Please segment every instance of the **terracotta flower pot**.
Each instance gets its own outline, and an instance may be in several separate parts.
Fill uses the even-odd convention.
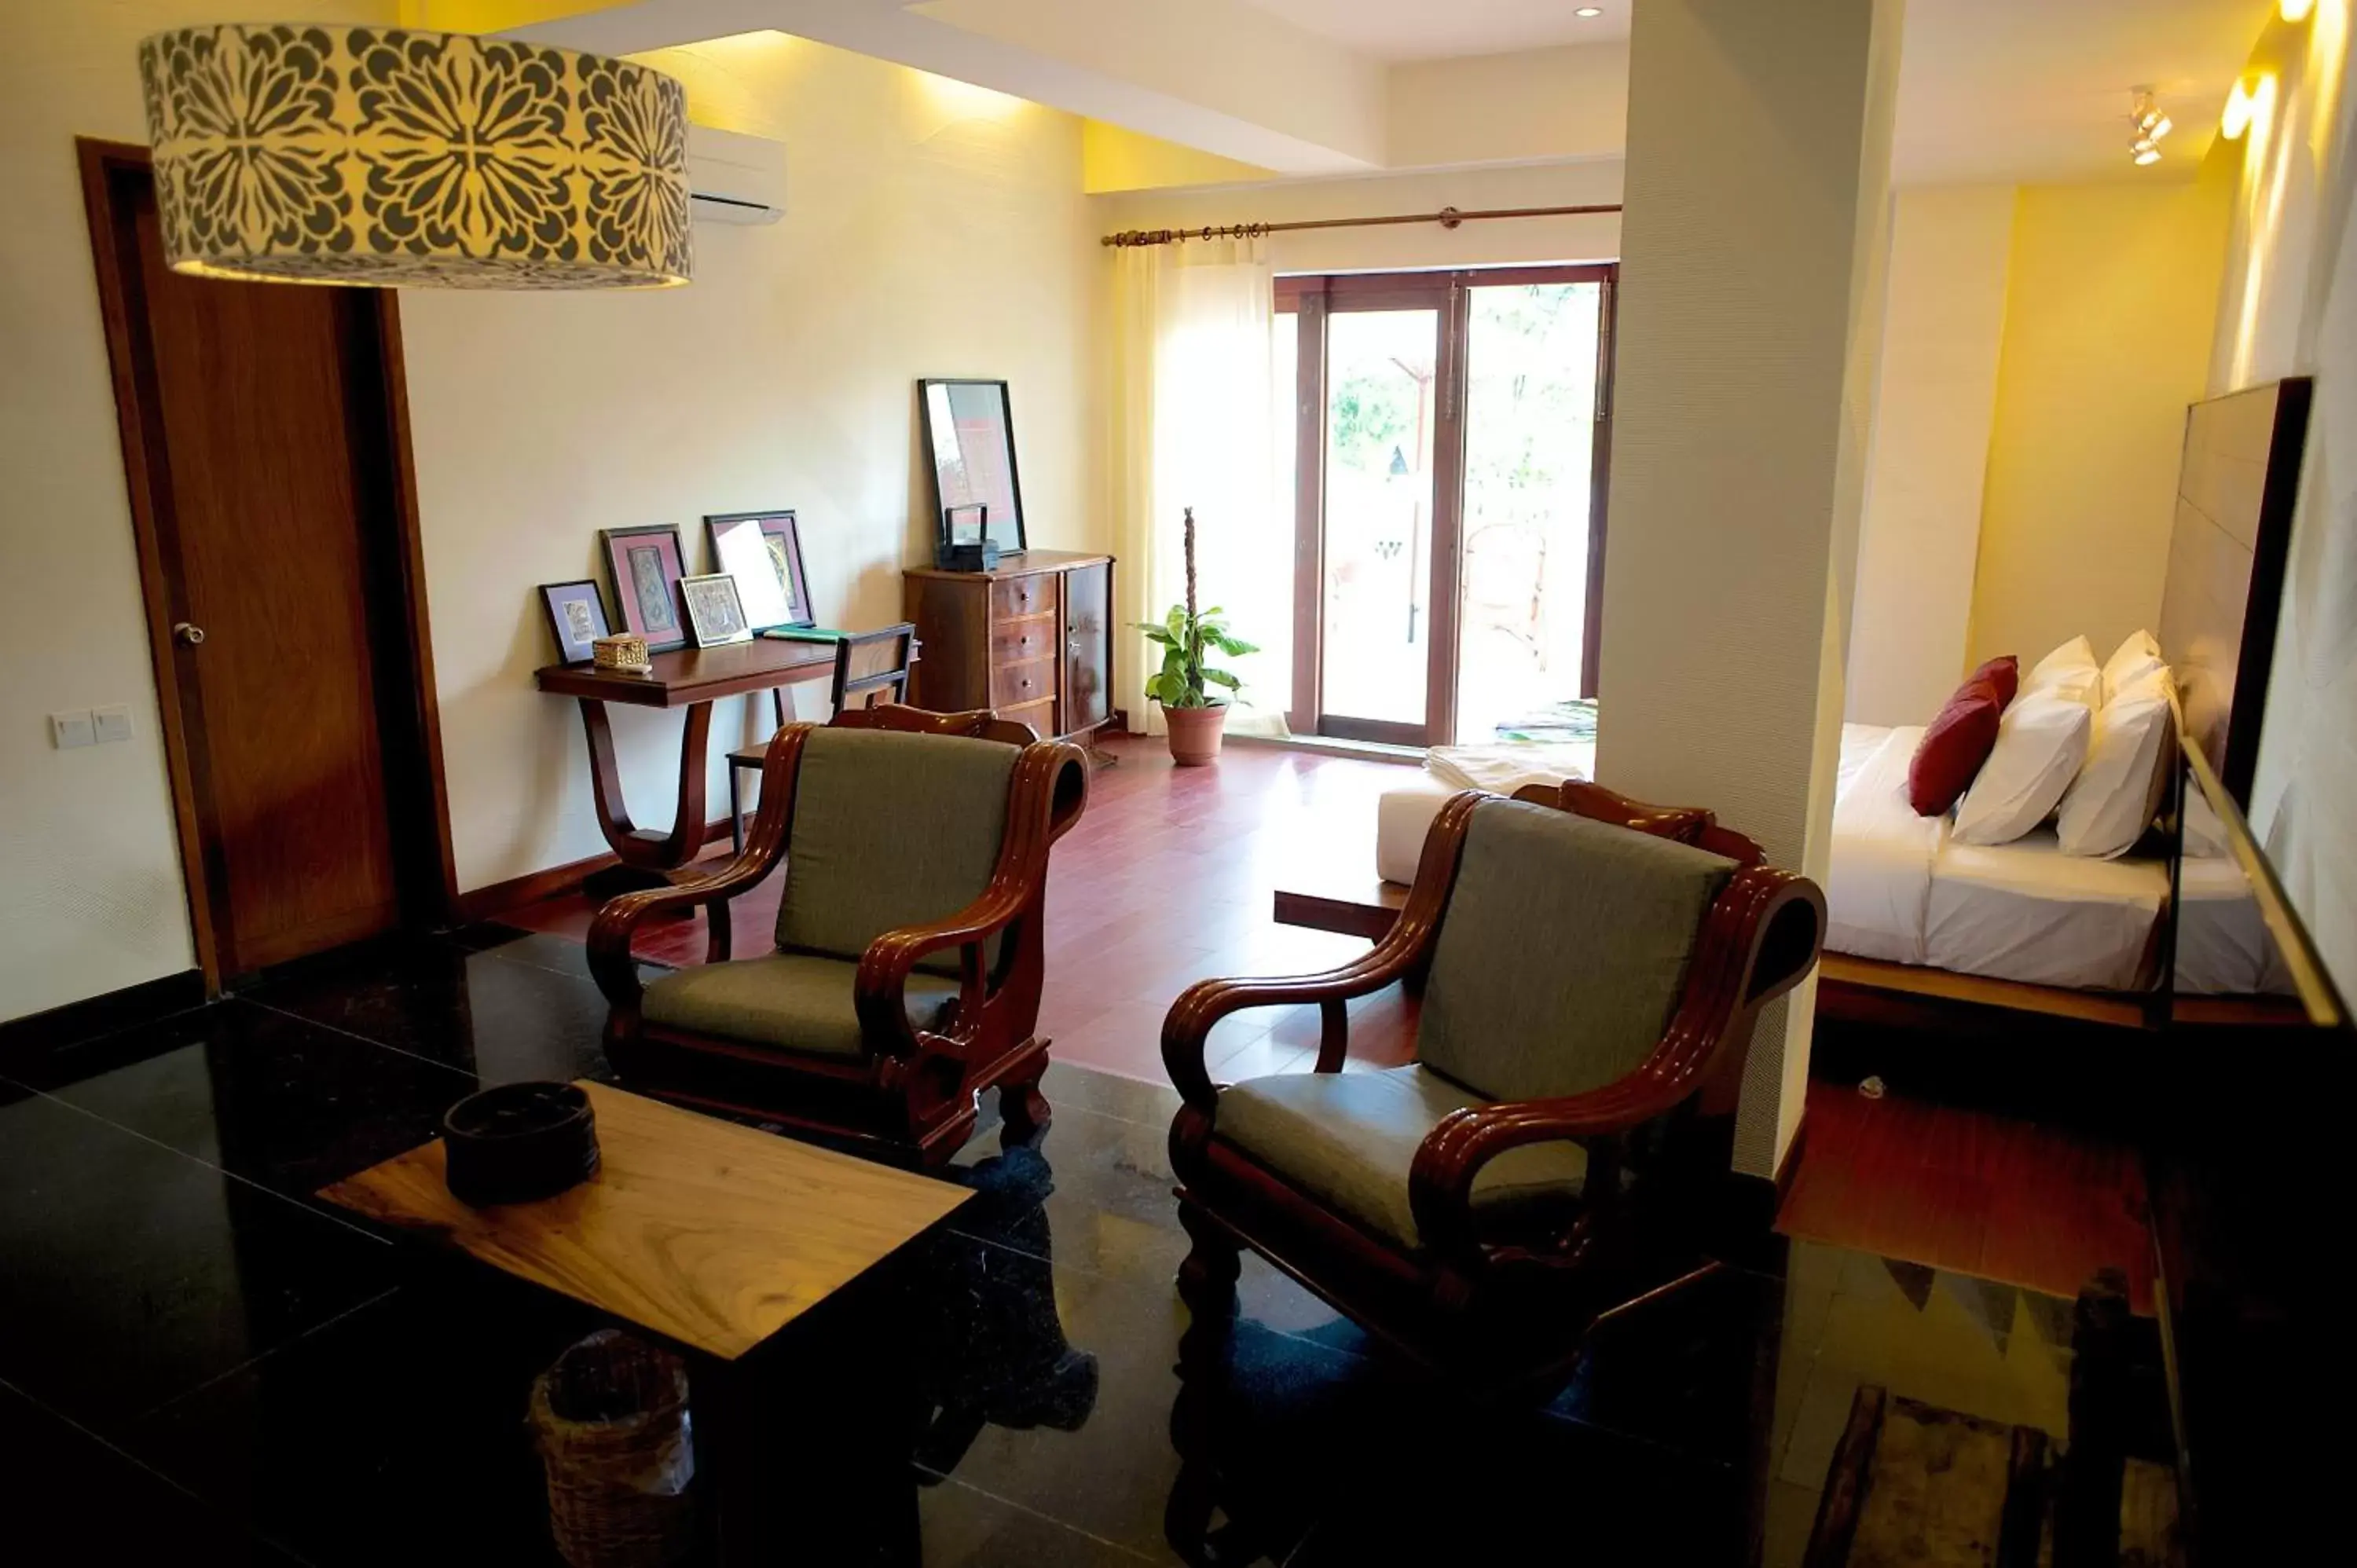
[[[1208,765],[1217,760],[1221,750],[1226,710],[1225,703],[1200,708],[1161,707],[1170,753],[1175,763],[1183,766]]]

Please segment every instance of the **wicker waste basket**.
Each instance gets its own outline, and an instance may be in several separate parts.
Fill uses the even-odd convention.
[[[666,1568],[683,1560],[694,1544],[693,1500],[688,1490],[694,1468],[684,1369],[675,1357],[609,1328],[592,1335],[568,1348],[533,1384],[529,1418],[544,1466],[553,1533],[558,1552],[573,1568]]]

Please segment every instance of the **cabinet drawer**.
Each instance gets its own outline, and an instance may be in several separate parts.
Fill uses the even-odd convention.
[[[1000,718],[1024,724],[1029,726],[1037,737],[1043,739],[1051,738],[1058,733],[1054,716],[1055,703],[1049,700],[1000,708],[996,710]]]
[[[1057,607],[1057,579],[1053,574],[1039,574],[995,581],[991,586],[993,619],[1002,620],[1053,613]]]
[[[994,627],[991,639],[991,662],[994,667],[1004,667],[1057,656],[1060,644],[1055,616],[1044,614],[1000,623]]]
[[[993,669],[991,675],[993,708],[1006,709],[1053,698],[1056,694],[1056,664],[1054,659],[1042,659]]]

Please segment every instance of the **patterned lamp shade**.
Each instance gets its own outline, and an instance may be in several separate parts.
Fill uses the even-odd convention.
[[[179,273],[256,281],[552,290],[684,285],[691,270],[683,91],[674,79],[621,60],[513,40],[414,30],[293,24],[207,26],[157,33],[141,43],[140,60],[166,255]]]

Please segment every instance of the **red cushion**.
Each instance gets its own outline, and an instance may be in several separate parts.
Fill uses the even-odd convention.
[[[2013,655],[2006,655],[1987,660],[1966,678],[1967,683],[1975,680],[1988,680],[1999,693],[2001,704],[2009,705],[2018,693],[2019,681],[2018,658]]]
[[[1998,682],[1977,671],[1960,687],[1932,722],[1910,762],[1908,781],[1909,801],[1919,816],[1937,816],[1949,811],[1970,785],[1992,751],[2007,697]]]

